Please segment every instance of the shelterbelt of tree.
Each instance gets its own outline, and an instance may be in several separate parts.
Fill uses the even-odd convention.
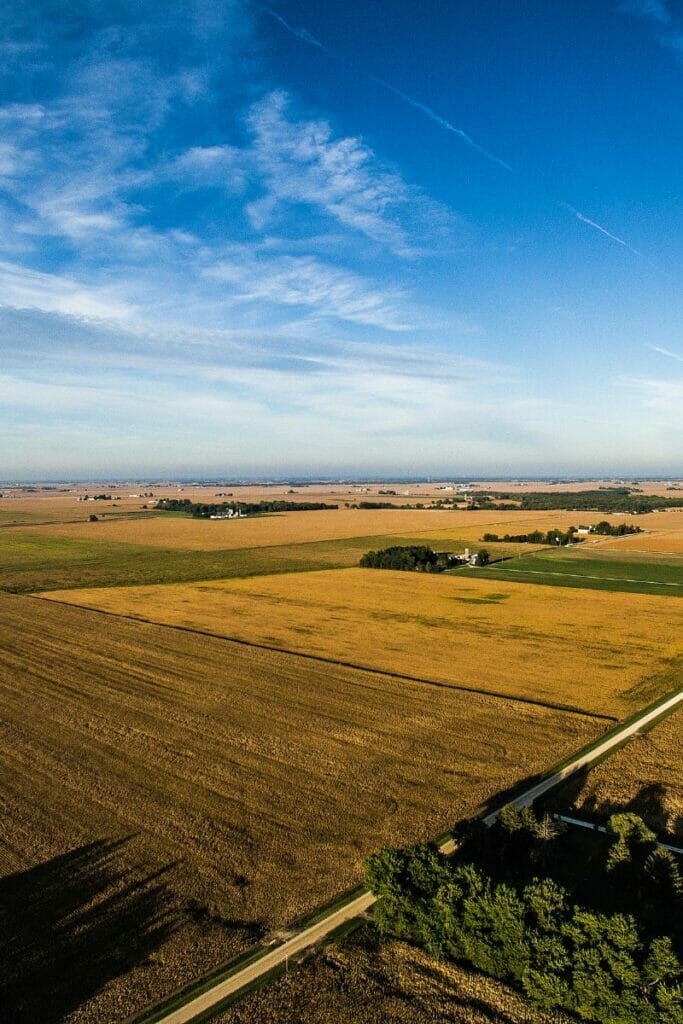
[[[378,898],[374,920],[381,933],[415,942],[437,958],[464,962],[490,976],[519,986],[533,1003],[542,1008],[569,1010],[583,1019],[608,1024],[677,1024],[683,1017],[682,966],[677,954],[683,939],[680,909],[683,887],[680,866],[674,854],[658,845],[651,830],[633,812],[612,815],[606,833],[587,836],[562,830],[548,814],[539,820],[530,808],[507,805],[488,830],[481,821],[467,824],[451,858],[429,845],[383,850],[368,858],[368,883]]]
[[[293,502],[285,500],[261,501],[257,502],[227,501],[216,503],[193,502],[189,499],[161,499],[156,506],[159,511],[183,512],[197,518],[207,518],[213,515],[223,515],[232,510],[243,515],[250,515],[285,512],[306,511],[337,510],[339,505],[320,502]]]
[[[620,512],[646,513],[659,509],[683,507],[683,495],[672,497],[663,497],[659,495],[646,495],[627,487],[610,488],[573,492],[532,492],[521,494],[519,507],[523,510],[544,510],[561,509],[581,511]]]
[[[502,536],[488,532],[483,534],[482,541],[493,543],[525,543],[555,545],[577,544],[583,542],[583,536],[578,534],[581,527],[570,526],[567,531],[561,531],[554,529],[547,531],[536,530],[528,533],[516,534],[506,533]],[[583,528],[584,532],[588,529],[591,535],[619,537],[638,534],[644,532],[641,527],[623,523],[612,525],[607,521],[603,521],[590,528]]]

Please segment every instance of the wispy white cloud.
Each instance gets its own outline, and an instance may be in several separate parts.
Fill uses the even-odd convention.
[[[619,7],[621,11],[644,19],[649,20],[666,25],[670,23],[671,19],[671,15],[666,0],[621,0]]]
[[[302,204],[318,209],[345,227],[357,231],[401,256],[410,257],[420,254],[421,246],[408,230],[406,221],[422,222],[423,235],[429,232],[438,246],[438,236],[453,228],[453,218],[445,210],[405,183],[399,175],[383,167],[369,148],[356,137],[334,138],[331,126],[323,120],[293,120],[288,115],[288,98],[283,92],[274,92],[252,108],[248,122],[254,137],[253,150],[255,159],[267,187],[267,193],[252,211],[257,213],[259,225],[263,225],[272,211],[280,204]]]
[[[683,33],[674,26],[674,16],[667,0],[622,0],[618,8],[624,13],[633,15],[651,23],[657,31],[657,42],[666,50],[672,51],[679,57],[683,56]]]
[[[616,383],[619,387],[629,390],[638,395],[647,408],[666,415],[668,426],[680,433],[683,428],[683,379],[657,378],[624,375],[617,378]]]
[[[45,116],[45,108],[40,104],[9,103],[0,109],[0,124],[6,125],[9,123],[29,124],[30,125],[40,122]]]
[[[174,171],[182,173],[215,176],[229,174],[244,164],[244,154],[237,146],[229,145],[194,145],[177,157],[170,166]]]
[[[206,275],[229,283],[241,300],[254,301],[263,300],[291,306],[304,306],[321,316],[334,318],[393,331],[405,331],[411,326],[400,315],[397,305],[400,295],[370,287],[360,276],[326,264],[313,257],[259,257],[244,248],[231,260],[225,260],[207,269]]]
[[[21,266],[5,262],[0,262],[0,307],[6,306],[18,309],[34,309],[79,317],[120,320],[128,318],[135,312],[134,308],[116,294],[115,290],[88,286],[68,277],[31,270]]]

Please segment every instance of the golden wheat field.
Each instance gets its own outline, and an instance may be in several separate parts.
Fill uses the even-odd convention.
[[[603,816],[617,810],[630,809],[641,815],[651,827],[663,834],[668,833],[679,840],[683,839],[683,778],[680,771],[683,761],[683,712],[679,711],[665,719],[653,728],[636,737],[623,748],[589,772],[579,791],[573,793],[572,800],[577,809]]]
[[[602,555],[607,550],[621,553],[627,557],[636,552],[665,554],[679,558],[683,557],[683,516],[679,516],[676,522],[677,529],[672,524],[665,527],[649,527],[645,533],[617,538],[607,538],[600,542],[599,554]]]
[[[199,630],[354,664],[481,690],[579,708],[589,712],[621,716],[674,686],[667,673],[660,686],[651,678],[668,667],[668,660],[683,654],[683,606],[671,598],[503,582],[458,575],[443,576],[354,568],[245,579],[158,586],[104,588],[46,593],[47,598]]]
[[[363,856],[384,844],[398,844],[435,836],[514,781],[546,767],[600,733],[606,724],[584,717],[362,672],[26,597],[0,594],[0,895],[18,924],[0,937],[4,978],[22,994],[13,1024],[51,1020],[58,1005],[63,1019],[81,1024],[123,1019],[129,1014],[361,879]],[[78,961],[79,969],[64,971],[59,965]]]
[[[55,524],[43,528],[44,532],[54,536],[203,551],[247,548],[397,533],[410,532],[448,527],[454,513],[443,511],[417,510],[339,510],[290,512],[241,519],[216,521],[160,514],[123,520],[107,519],[94,523],[87,522]]]
[[[44,597],[248,641],[338,660],[355,665],[577,708],[593,713],[621,716],[676,685],[668,678],[658,687],[648,681],[643,696],[638,687],[668,665],[666,660],[683,654],[683,606],[669,598],[480,580],[473,575],[439,575],[371,569],[351,568],[204,583],[49,592]]]
[[[439,962],[419,949],[402,942],[386,940],[379,943],[368,927],[325,949],[294,971],[288,973],[216,1018],[216,1024],[378,1024],[571,1024],[570,1018],[559,1012],[547,1012],[535,1007],[508,986],[491,978],[464,969],[453,963]]]
[[[391,536],[412,537],[416,543],[429,542],[437,546],[454,538],[477,542],[485,532],[521,533],[554,528],[566,529],[576,518],[565,512],[512,513],[508,512],[399,509],[366,510],[342,508],[324,511],[290,512],[241,519],[216,521],[171,515],[144,513],[132,518],[110,516],[93,523],[86,521],[92,505],[82,510],[80,522],[51,523],[41,527],[41,532],[48,536],[201,551],[237,549],[331,540]],[[584,513],[581,522],[596,522],[605,516]],[[535,547],[528,545],[524,549],[531,552]],[[611,517],[615,523],[624,520]]]

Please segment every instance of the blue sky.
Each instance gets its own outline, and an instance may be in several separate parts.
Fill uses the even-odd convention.
[[[56,3],[8,0],[0,21],[0,478],[181,475],[390,475],[681,474],[683,443],[683,199],[683,5],[673,0],[443,0],[358,2],[194,0]]]

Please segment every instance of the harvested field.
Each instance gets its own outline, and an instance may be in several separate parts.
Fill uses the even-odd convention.
[[[570,1018],[556,1011],[550,1014],[537,1009],[507,985],[449,963],[438,962],[420,950],[398,941],[378,942],[372,929],[367,925],[347,938],[325,949],[299,967],[215,1018],[215,1024],[378,1024],[526,1024],[571,1024]]]
[[[630,810],[640,815],[659,834],[672,836],[681,846],[683,838],[683,778],[680,771],[683,761],[683,712],[679,711],[664,719],[660,724],[636,737],[620,750],[575,781],[567,784],[558,791],[553,803],[570,803],[575,810],[597,819],[603,819],[617,811]]]
[[[12,1024],[117,1021],[248,945],[265,930],[284,924],[360,879],[363,855],[386,843],[399,844],[436,835],[504,787],[547,766],[599,734],[604,725],[587,718],[331,666],[36,599],[0,594],[0,808],[0,888],[13,925],[2,929],[3,979],[12,1000]]]
[[[401,533],[447,527],[455,513],[424,510],[340,510],[289,512],[231,520],[214,521],[161,513],[131,520],[107,520],[91,523],[56,524],[45,528],[45,532],[58,537],[117,542],[200,551],[222,550],[282,545],[394,533]]]
[[[107,518],[91,524],[84,510],[82,522],[56,523],[43,527],[42,532],[51,537],[94,540],[109,543],[114,542],[201,551],[236,549],[387,535],[419,535],[423,539],[433,539],[435,543],[465,536],[477,541],[485,531],[518,532],[569,524],[566,513],[549,512],[525,513],[518,526],[514,513],[502,512],[397,509],[369,510],[339,508],[325,511],[289,512],[230,520],[213,521],[174,514],[143,514],[134,518]]]
[[[612,550],[621,552],[626,555],[632,552],[657,552],[674,556],[683,559],[683,526],[677,530],[672,529],[651,531],[643,534],[626,536],[619,538],[607,538],[599,551]]]
[[[55,592],[44,596],[124,615],[181,626],[381,670],[620,717],[673,688],[667,660],[683,654],[683,603],[669,598],[527,585],[458,574],[443,576],[355,568],[340,570],[181,585]]]

